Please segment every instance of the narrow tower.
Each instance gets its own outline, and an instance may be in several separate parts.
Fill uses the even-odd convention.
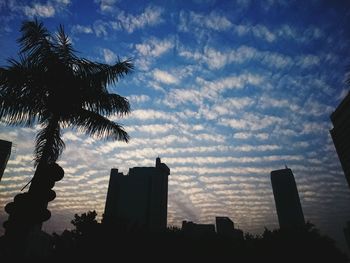
[[[171,171],[166,164],[162,163],[159,157],[156,160],[155,167],[134,167],[129,169],[128,175],[118,172],[118,169],[112,169],[111,171],[109,184],[105,207],[104,220],[107,223],[122,224],[127,227],[129,226],[155,231],[166,229],[167,223],[167,208],[168,186],[168,177]]]
[[[278,218],[279,222],[280,228],[287,228],[301,226],[305,224],[304,216],[303,213],[296,184],[292,170],[288,168],[285,169],[277,170],[271,172],[271,180]]]
[[[330,117],[334,127],[330,131],[331,136],[335,147],[348,184],[350,188],[350,135],[349,137],[350,131],[350,91],[347,96],[343,100],[336,109],[331,115]]]
[[[0,140],[0,182],[7,164],[8,160],[10,156],[11,152],[12,143],[8,141],[2,140]]]

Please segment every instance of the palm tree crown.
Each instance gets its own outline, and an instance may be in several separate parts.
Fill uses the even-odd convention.
[[[108,138],[128,142],[129,136],[121,125],[109,120],[108,117],[115,114],[122,116],[129,113],[130,107],[127,99],[119,95],[108,92],[107,86],[116,82],[134,68],[130,60],[118,61],[113,65],[109,65],[90,61],[76,56],[71,44],[61,25],[55,35],[51,35],[41,22],[36,21],[27,21],[22,24],[21,30],[22,36],[17,40],[20,45],[19,60],[10,59],[8,67],[0,67],[0,119],[10,125],[32,126],[37,123],[43,127],[36,136],[35,153],[35,165],[42,163],[54,163],[63,151],[64,143],[61,138],[61,128],[71,127],[100,138]]]

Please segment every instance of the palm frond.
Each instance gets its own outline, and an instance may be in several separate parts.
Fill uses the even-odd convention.
[[[17,40],[20,45],[21,49],[20,48],[20,53],[26,53],[32,58],[44,57],[50,52],[52,45],[50,41],[51,37],[50,33],[47,30],[42,23],[35,19],[34,21],[27,21],[23,22],[21,29],[22,36]]]
[[[19,60],[11,59],[13,58],[8,59],[9,66],[5,68],[1,68],[0,79],[0,91],[1,93],[5,92],[9,90],[20,92],[24,88],[25,88],[28,81],[28,75],[27,77],[28,69],[28,62],[23,56],[19,56]]]
[[[97,113],[83,109],[82,109],[73,116],[70,116],[69,120],[66,120],[65,123],[70,127],[77,127],[77,130],[85,133],[91,136],[95,136],[99,138],[103,138],[128,142],[129,140],[129,136],[122,126],[104,117]]]
[[[27,61],[23,58],[20,58],[20,61],[13,60],[9,60],[10,66],[7,68],[1,68],[0,75],[0,119],[10,125],[19,125],[30,126],[35,122],[36,116],[40,111],[42,106],[40,102],[40,94],[38,94],[39,90],[31,86],[35,81],[35,70],[29,68]]]
[[[45,97],[46,90],[42,87],[46,85],[43,82],[43,73],[41,68],[27,60],[25,56],[20,56],[18,61],[13,59],[8,60],[10,65],[5,68],[0,68],[0,119],[5,118],[4,121],[11,125],[23,125],[28,126],[32,125],[35,120],[35,115],[39,114],[45,107]]]
[[[119,80],[122,77],[129,73],[133,70],[133,65],[130,58],[124,61],[119,61],[114,65],[110,65],[99,63],[95,63],[87,60],[81,59],[83,60],[76,61],[76,69],[75,74],[83,79],[93,87],[99,87],[104,90],[108,84],[113,84]]]
[[[57,34],[56,33],[57,44],[54,45],[55,51],[58,56],[60,60],[68,66],[71,67],[73,63],[77,60],[77,58],[74,53],[75,51],[73,48],[68,36],[65,34],[63,25],[60,25]]]
[[[117,94],[112,94],[104,92],[100,92],[96,94],[90,94],[88,95],[90,96],[85,98],[85,102],[84,104],[86,109],[105,116],[109,116],[113,114],[117,114],[121,116],[128,114],[130,111],[130,105],[128,100],[124,97]]]
[[[106,81],[105,82],[106,85],[116,83],[119,79],[132,71],[134,66],[133,66],[131,58],[124,61],[120,61],[118,58],[118,60],[114,65],[110,66],[111,65],[101,64],[103,65],[100,72],[99,72],[93,76],[97,81],[102,82]]]
[[[7,98],[0,97],[0,121],[12,126],[22,126],[29,127],[33,126],[37,119],[37,115],[39,110],[32,107],[30,102],[28,103],[25,99],[19,100],[15,100]]]
[[[25,57],[20,55],[18,60],[12,59],[8,59],[9,66],[5,68],[1,68],[0,79],[0,94],[3,94],[9,92],[13,94],[18,94],[18,96],[24,96],[26,92],[29,93],[38,91],[38,85],[39,87],[42,80],[43,71],[41,67],[29,60]]]
[[[42,103],[39,103],[40,98],[38,98],[34,95],[27,92],[22,92],[22,95],[18,92],[10,92],[13,90],[7,90],[7,92],[0,92],[0,120],[10,125],[17,126],[25,126],[29,127],[33,125],[41,114],[44,109]]]
[[[45,125],[37,135],[36,137],[35,150],[35,167],[41,162],[49,164],[55,162],[61,154],[65,146],[64,142],[61,138],[61,132],[59,123],[57,118],[54,117],[45,123]]]

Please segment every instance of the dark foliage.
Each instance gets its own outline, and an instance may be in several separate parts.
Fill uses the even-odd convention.
[[[55,247],[52,258],[58,262],[68,260],[109,260],[116,261],[124,259],[131,260],[169,260],[179,261],[189,260],[202,261],[215,260],[215,262],[225,261],[240,262],[347,262],[347,257],[335,246],[335,242],[327,236],[323,236],[312,224],[308,224],[304,227],[298,229],[276,230],[271,231],[266,228],[262,235],[256,235],[246,234],[243,240],[236,239],[215,235],[197,237],[184,234],[179,228],[171,227],[164,232],[152,233],[145,231],[123,231],[121,227],[97,223],[95,211],[76,216],[72,222],[76,228],[71,231],[66,231],[59,235],[55,235]]]

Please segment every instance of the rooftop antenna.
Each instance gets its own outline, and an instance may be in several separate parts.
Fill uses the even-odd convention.
[[[286,164],[285,162],[285,169],[289,169]]]

